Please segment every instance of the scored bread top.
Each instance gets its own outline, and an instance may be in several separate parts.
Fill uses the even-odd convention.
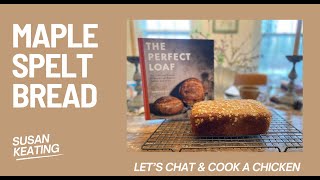
[[[238,117],[255,116],[265,116],[270,118],[271,114],[267,108],[261,103],[259,101],[246,99],[234,100],[226,100],[218,99],[220,100],[202,101],[195,104],[194,105],[191,112],[191,118],[202,118],[214,116],[218,117],[225,116],[234,117],[240,116]]]

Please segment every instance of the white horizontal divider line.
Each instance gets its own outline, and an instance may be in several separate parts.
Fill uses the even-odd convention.
[[[41,156],[35,156],[33,157],[21,158],[15,160],[19,161],[24,160],[35,159],[46,158],[60,156],[64,154],[55,154],[57,155],[53,155]]]

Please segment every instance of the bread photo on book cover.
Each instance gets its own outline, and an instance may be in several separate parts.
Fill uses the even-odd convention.
[[[190,78],[183,81],[176,86],[170,93],[170,95],[160,97],[152,104],[150,110],[152,113],[160,116],[163,115],[167,116],[174,115],[184,112],[183,110],[185,110],[192,106],[195,102],[203,101],[205,97],[204,89],[203,85],[201,81],[195,78]]]
[[[183,102],[179,99],[175,97],[169,96],[165,96],[156,100],[153,104],[153,109],[155,114],[162,115],[174,115],[179,113],[183,110],[184,106]]]
[[[199,79],[195,78],[189,78],[182,83],[180,87],[179,92],[183,102],[187,105],[192,107],[194,103],[198,102],[203,101],[205,97],[205,93],[204,88],[202,83]]]

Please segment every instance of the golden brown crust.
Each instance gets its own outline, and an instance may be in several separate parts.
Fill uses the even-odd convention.
[[[189,106],[193,106],[194,103],[201,101],[203,101],[205,96],[204,93],[204,89],[203,85],[201,81],[195,78],[188,78],[190,79],[185,80],[181,85],[179,92],[182,98],[182,101]]]
[[[182,102],[182,101],[177,98],[170,96],[164,96],[166,97],[162,97],[156,100],[153,105],[157,113],[161,115],[174,115],[179,113],[183,110],[184,106]]]
[[[269,128],[271,121],[271,114],[265,106],[259,102],[254,100],[214,100],[212,101],[205,101],[199,102],[194,105],[192,109],[190,118],[191,120],[192,130],[195,135],[214,136],[228,136],[247,135],[251,135],[262,134],[266,133]]]

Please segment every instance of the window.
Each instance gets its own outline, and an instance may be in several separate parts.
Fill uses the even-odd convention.
[[[262,33],[265,34],[295,34],[296,32],[297,20],[263,20],[262,23]],[[303,26],[302,28],[302,33],[303,31]]]
[[[189,20],[141,20],[137,22],[139,27],[141,30],[142,36],[146,38],[166,38],[171,39],[169,38],[176,39],[188,39],[190,38],[191,26],[191,21]]]
[[[297,22],[296,20],[263,20],[261,26],[262,38],[260,51],[262,56],[259,63],[259,72],[268,74],[271,83],[277,83],[279,86],[279,81],[284,80],[288,80],[288,75],[292,68],[292,63],[287,60],[286,57],[288,55],[292,55],[294,47],[295,37]],[[298,75],[297,82],[302,82],[303,76],[303,61],[296,64],[296,70]],[[298,55],[303,55],[303,36],[301,36],[300,43],[299,51]],[[303,33],[303,27],[302,30]]]

